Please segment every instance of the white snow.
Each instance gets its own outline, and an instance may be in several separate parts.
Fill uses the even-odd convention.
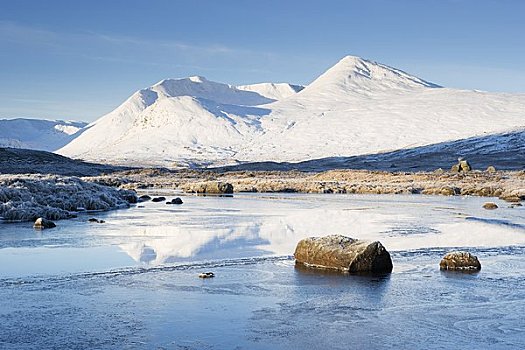
[[[17,119],[0,119],[0,147],[23,148],[50,151],[54,151],[62,147],[71,141],[80,134],[79,131],[88,123],[72,121],[27,119],[19,118]]]
[[[291,93],[285,84],[259,84],[237,87],[209,81],[202,77],[165,80],[136,93],[114,111],[104,116],[92,124],[77,138],[57,152],[67,156],[95,161],[145,165],[226,164],[238,161],[299,161],[317,158],[375,153],[432,144],[518,129],[524,126],[525,94],[493,93],[443,88],[391,67],[352,56],[347,56],[298,93]]]
[[[237,89],[255,92],[267,98],[275,100],[281,100],[294,95],[300,91],[304,89],[304,86],[298,85],[294,85],[286,83],[259,83],[257,84],[245,85],[237,86]]]
[[[51,219],[61,219],[73,217],[77,211],[88,210],[108,210],[129,205],[128,199],[134,202],[135,193],[128,190],[123,190],[84,181],[75,177],[71,177],[48,175],[0,175],[0,219],[11,221],[30,221],[40,217]]]

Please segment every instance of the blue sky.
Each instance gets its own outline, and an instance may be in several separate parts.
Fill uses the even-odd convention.
[[[163,79],[199,75],[215,80],[232,84],[278,81],[307,84],[345,55],[357,55],[387,64],[447,87],[509,92],[525,92],[525,0],[462,0],[272,1],[230,1],[118,0],[54,1],[0,0],[0,118],[27,117],[56,119],[60,118],[92,121],[116,107],[135,91]]]

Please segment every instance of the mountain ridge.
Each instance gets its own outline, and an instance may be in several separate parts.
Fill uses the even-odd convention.
[[[236,86],[210,81],[200,76],[178,79],[167,79],[135,93],[119,107],[88,126],[82,135],[57,152],[71,157],[122,164],[149,165],[223,165],[259,161],[295,162],[318,158],[359,155],[420,146],[494,133],[522,127],[525,101],[522,95],[493,93],[445,88],[386,65],[354,56],[346,56],[303,89],[294,90],[291,84],[273,86],[269,83]],[[286,92],[277,99],[269,98],[269,92],[278,94],[280,88]]]

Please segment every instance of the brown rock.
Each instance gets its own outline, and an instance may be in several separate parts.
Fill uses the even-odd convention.
[[[522,198],[520,196],[514,195],[506,195],[504,194],[499,197],[499,198],[508,202],[513,203],[517,203],[521,202]]]
[[[446,254],[442,259],[440,263],[440,269],[445,270],[481,270],[481,265],[477,257],[467,252],[461,251],[455,251]]]
[[[229,194],[233,193],[233,185],[229,183],[218,182],[214,181],[205,182],[193,184],[190,189],[190,192],[200,193],[207,194]]]
[[[493,210],[498,208],[498,205],[492,202],[488,202],[483,205],[483,208],[489,210]]]
[[[346,272],[391,272],[393,267],[391,258],[388,252],[380,242],[372,242],[359,240],[339,235],[331,235],[323,237],[312,237],[304,239],[298,242],[294,255],[297,263],[315,267],[335,269]]]

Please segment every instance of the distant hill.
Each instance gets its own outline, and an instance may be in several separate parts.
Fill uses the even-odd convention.
[[[501,133],[430,145],[375,154],[370,154],[347,157],[329,157],[294,163],[290,162],[260,162],[246,163],[230,166],[213,168],[217,171],[242,171],[273,170],[286,171],[295,170],[309,172],[315,172],[336,169],[354,169],[399,172],[432,171],[441,168],[448,171],[460,156],[467,159],[475,170],[485,170],[489,166],[494,166],[499,170],[525,170],[525,129],[505,133]]]
[[[64,146],[78,136],[87,123],[83,122],[56,120],[44,120],[36,119],[18,118],[16,119],[0,119],[0,147],[20,148],[50,151],[54,151]]]
[[[59,155],[45,151],[11,148],[0,148],[0,174],[30,174],[37,173],[76,176],[95,176],[104,173],[109,173],[121,170],[130,169],[126,167],[119,167],[108,165],[83,162],[85,161],[75,160]]]

